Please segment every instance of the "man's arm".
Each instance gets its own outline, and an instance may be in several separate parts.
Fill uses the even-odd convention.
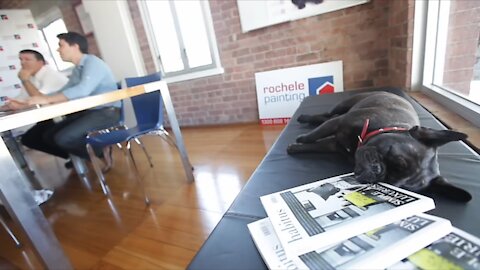
[[[22,83],[29,96],[42,96],[43,94],[34,86],[30,80],[31,76],[31,72],[24,69],[21,69],[18,74],[18,76]]]
[[[42,96],[43,94],[34,86],[30,80],[22,80],[22,83],[29,96]]]
[[[69,81],[67,77],[61,73],[55,70],[54,70],[48,66],[45,66],[45,69],[44,74],[42,78],[41,85],[38,90],[42,93],[47,95],[50,94],[58,92],[63,89],[63,87],[67,85],[68,81]]]
[[[64,94],[60,93],[59,94],[51,95],[34,96],[26,100],[26,102],[29,104],[27,105],[32,105],[41,104],[39,105],[47,104],[58,103],[68,101],[68,99]]]
[[[81,74],[80,81],[76,84],[67,88],[65,86],[62,90],[62,92],[69,100],[90,96],[92,93],[105,77],[106,71],[103,63],[96,59],[90,58],[85,61]]]

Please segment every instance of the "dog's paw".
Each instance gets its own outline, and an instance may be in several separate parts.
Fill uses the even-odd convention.
[[[303,135],[299,135],[296,139],[296,142],[299,143],[311,143],[313,142],[307,134],[301,134]]]
[[[311,115],[301,114],[297,119],[298,122],[301,123],[309,123],[311,120]]]
[[[302,144],[294,143],[289,145],[288,145],[287,149],[287,153],[290,154],[294,154],[302,152]]]

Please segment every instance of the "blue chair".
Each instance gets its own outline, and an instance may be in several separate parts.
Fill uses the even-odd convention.
[[[159,91],[152,92],[133,97],[131,99],[135,116],[137,122],[136,126],[130,128],[123,125],[107,129],[90,132],[87,136],[87,149],[93,166],[105,195],[109,195],[109,189],[95,154],[93,148],[99,148],[104,149],[104,155],[109,154],[105,149],[111,149],[110,147],[115,144],[124,149],[126,157],[132,161],[136,177],[143,189],[146,205],[150,202],[146,192],[145,187],[139,175],[138,169],[131,150],[130,143],[133,140],[139,144],[147,157],[151,167],[154,167],[151,158],[143,144],[139,138],[144,135],[159,135],[170,144],[176,147],[176,144],[163,127],[163,102]],[[155,73],[142,77],[125,78],[127,87],[130,87],[161,80],[160,73]],[[121,143],[125,143],[125,147],[121,147]]]

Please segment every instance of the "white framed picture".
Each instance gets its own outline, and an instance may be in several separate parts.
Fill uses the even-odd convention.
[[[253,30],[281,23],[295,20],[317,15],[367,3],[371,0],[266,0],[237,0],[242,29],[243,32],[247,32]]]

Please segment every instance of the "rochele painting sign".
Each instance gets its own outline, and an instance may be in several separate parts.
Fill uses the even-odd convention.
[[[312,65],[289,68],[256,73],[255,75],[260,124],[265,125],[283,124],[287,123],[304,98],[310,95],[316,95],[337,92],[343,92],[343,67],[342,60]]]

